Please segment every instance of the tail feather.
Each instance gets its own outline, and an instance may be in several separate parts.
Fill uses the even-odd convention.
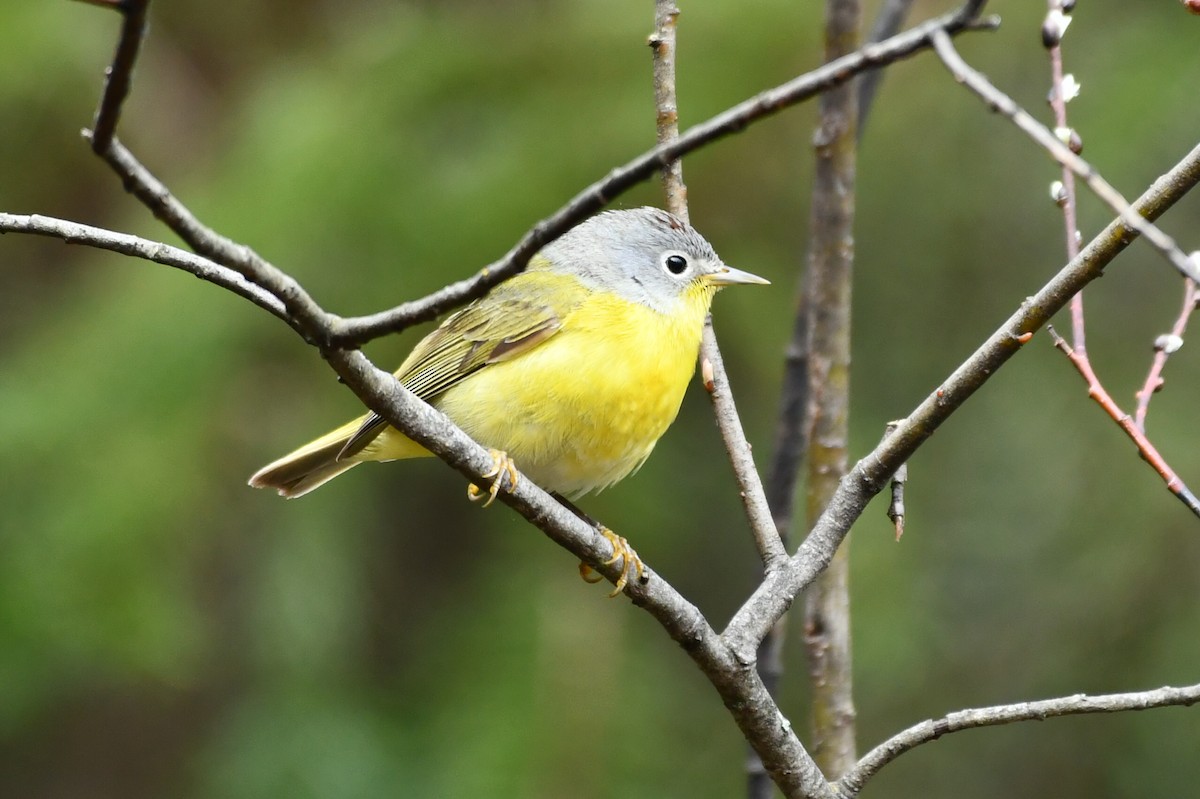
[[[294,498],[305,494],[358,464],[360,460],[352,458],[338,460],[338,456],[346,444],[361,426],[362,419],[357,419],[309,443],[262,468],[250,478],[249,485],[256,488],[273,488],[283,497]]]

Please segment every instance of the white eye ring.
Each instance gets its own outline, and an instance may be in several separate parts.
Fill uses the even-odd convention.
[[[674,276],[680,276],[687,272],[690,267],[690,263],[687,257],[678,252],[669,252],[664,255],[661,264],[664,270]]]

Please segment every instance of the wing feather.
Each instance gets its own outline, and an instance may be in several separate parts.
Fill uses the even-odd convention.
[[[579,305],[586,296],[586,290],[575,278],[540,270],[523,273],[496,287],[487,295],[447,318],[440,326],[419,342],[395,374],[404,386],[428,402],[479,370],[491,364],[514,358],[540,345],[561,329],[565,315]],[[387,422],[377,414],[371,412],[336,457],[340,461],[359,452],[381,433]]]

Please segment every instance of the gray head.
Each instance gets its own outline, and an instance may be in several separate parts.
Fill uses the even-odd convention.
[[[656,208],[643,207],[638,209],[608,211],[588,219],[542,250],[551,270],[569,272],[594,287],[609,291],[663,312],[669,311],[680,297],[700,285],[711,291],[722,286],[740,283],[767,284],[766,280],[725,265],[708,242],[692,227],[671,214]]]

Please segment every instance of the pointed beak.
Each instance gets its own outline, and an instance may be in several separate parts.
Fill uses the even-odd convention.
[[[721,270],[706,276],[708,283],[718,287],[740,284],[752,284],[769,285],[770,281],[756,275],[738,269],[723,265]]]

